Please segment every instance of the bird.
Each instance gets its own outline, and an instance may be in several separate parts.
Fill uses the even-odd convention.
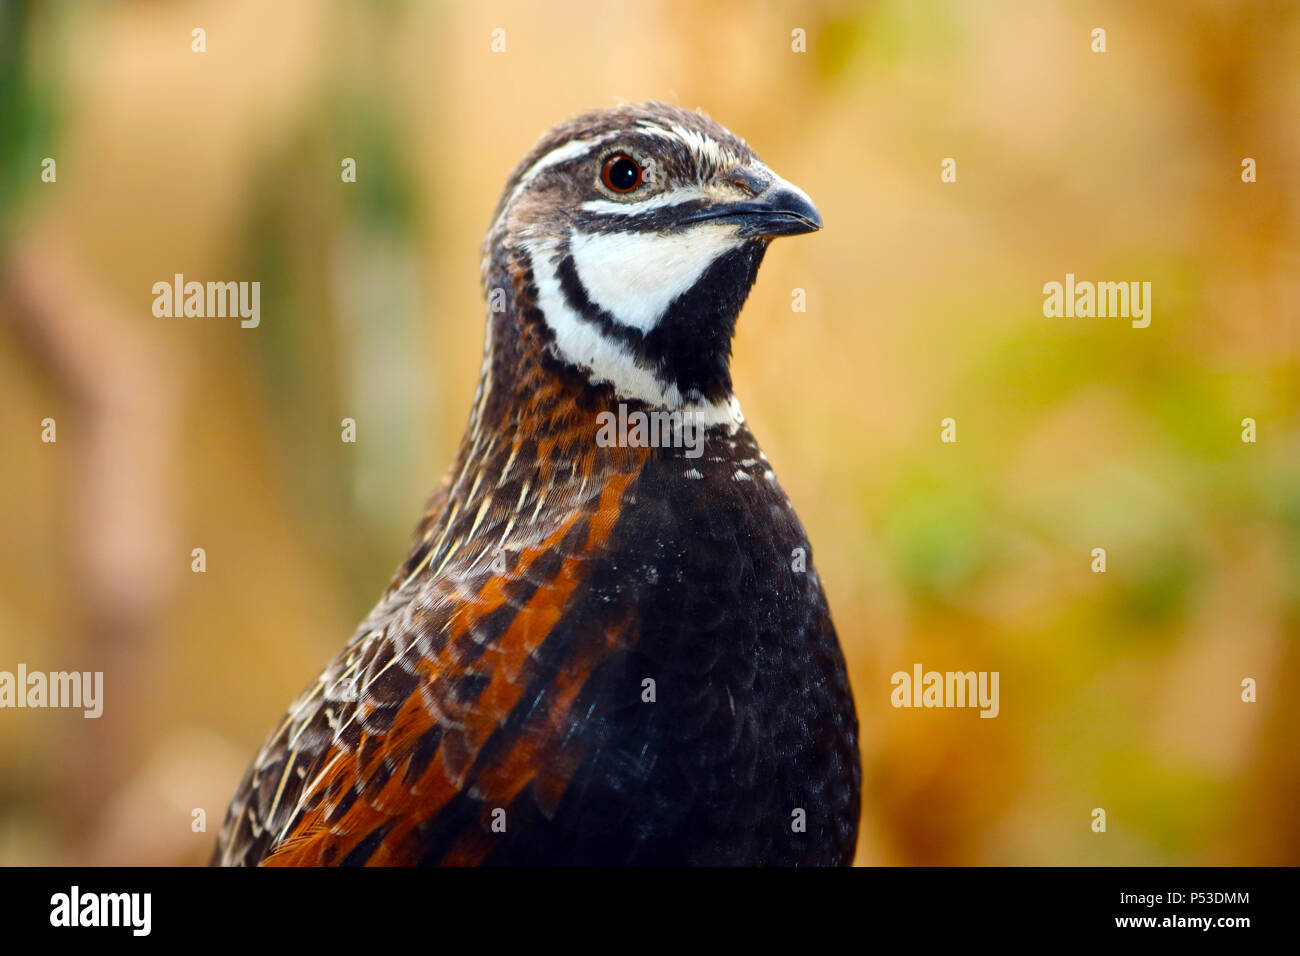
[[[843,655],[805,530],[744,418],[731,379],[732,334],[771,239],[817,232],[824,222],[808,195],[767,167],[748,144],[702,112],[651,101],[583,112],[545,133],[509,176],[485,237],[480,279],[487,304],[483,358],[468,424],[450,469],[424,509],[409,552],[369,616],[271,732],[237,788],[219,833],[212,864],[287,866],[849,866],[858,840],[861,777],[857,715]]]

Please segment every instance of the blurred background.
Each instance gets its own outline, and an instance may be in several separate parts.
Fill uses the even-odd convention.
[[[685,2],[30,2],[0,1],[0,670],[104,670],[105,712],[0,711],[0,864],[205,863],[237,779],[289,703],[351,634],[402,559],[425,497],[450,461],[468,413],[482,349],[478,246],[507,173],[547,127],[582,109],[649,97],[707,110],[817,201],[827,225],[816,237],[774,244],[741,320],[733,371],[747,416],[808,528],[851,669],[864,733],[862,864],[1300,864],[1300,379],[1300,4],[1281,2]],[[913,667],[1000,671],[1001,712],[892,709],[890,674]],[[173,277],[261,282],[261,327],[245,331],[236,320],[154,318],[152,284]],[[1043,284],[1070,273],[1083,279],[1152,282],[1153,320],[1043,318]],[[343,417],[358,421],[357,444],[339,441]],[[1241,182],[1242,158],[1257,160],[1258,183]],[[957,420],[957,444],[939,442],[945,417]],[[57,420],[57,444],[39,440],[45,417]],[[357,183],[340,182],[343,158],[356,159]],[[1107,573],[1090,572],[1095,547],[1107,549]],[[957,182],[940,182],[943,158],[957,160]],[[1245,677],[1258,681],[1258,703],[1241,702]],[[1107,30],[1107,53],[1090,52],[1095,27]],[[1094,807],[1107,810],[1107,833],[1091,832]],[[1246,417],[1257,420],[1258,442],[1240,441]],[[807,313],[791,312],[793,289],[806,290]],[[206,573],[190,571],[196,547],[206,549]],[[206,30],[206,53],[191,51],[193,29]],[[44,158],[56,160],[57,182],[41,181]]]

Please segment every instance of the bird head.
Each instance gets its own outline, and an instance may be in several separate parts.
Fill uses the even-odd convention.
[[[618,397],[666,408],[720,409],[732,401],[729,363],[734,325],[771,238],[815,232],[823,223],[809,196],[771,171],[745,142],[703,114],[657,103],[647,103],[585,113],[549,131],[517,167],[505,188],[485,244],[484,279],[488,294],[510,274],[523,277],[522,312],[537,324],[548,355],[582,374],[592,385],[610,387]]]

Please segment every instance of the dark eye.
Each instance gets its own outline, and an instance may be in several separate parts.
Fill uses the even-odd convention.
[[[626,154],[620,153],[611,156],[604,161],[601,171],[601,181],[609,189],[617,193],[629,193],[637,189],[643,182],[643,169],[636,161]]]

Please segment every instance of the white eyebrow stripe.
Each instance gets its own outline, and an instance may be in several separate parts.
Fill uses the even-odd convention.
[[[744,157],[733,154],[732,151],[707,134],[697,130],[675,124],[670,129],[655,125],[639,126],[638,131],[656,137],[675,140],[699,156],[719,167],[747,162]]]
[[[705,157],[715,165],[724,166],[731,162],[737,161],[738,157],[734,157],[713,138],[696,130],[674,125],[671,131],[698,155]]]
[[[597,213],[624,216],[634,216],[650,210],[663,208],[708,198],[702,190],[694,186],[684,186],[639,202],[629,203],[603,199],[591,200],[581,205],[583,210]]]
[[[618,131],[611,131],[591,138],[571,140],[553,149],[541,157],[525,172],[520,181],[521,185],[529,182],[547,168],[580,156],[591,151],[597,146],[618,135]]]
[[[584,155],[594,150],[603,143],[618,135],[620,131],[612,131],[594,137],[571,140],[549,151],[533,163],[520,178],[509,199],[502,207],[501,215],[503,218],[522,192],[534,179],[548,168]]]

